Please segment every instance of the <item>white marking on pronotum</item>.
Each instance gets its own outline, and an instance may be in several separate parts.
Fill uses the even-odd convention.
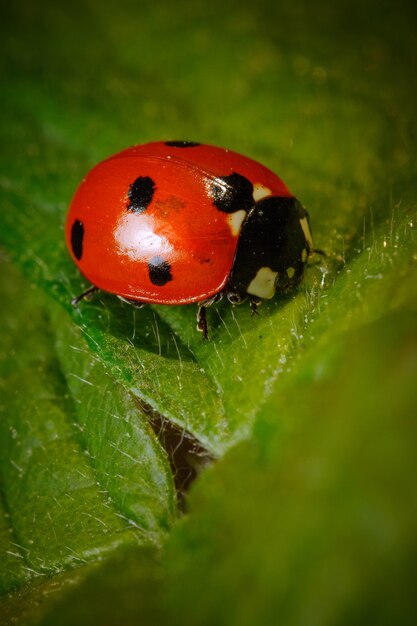
[[[301,256],[303,264],[307,259],[307,250],[304,248],[302,251],[302,255]]]
[[[288,278],[292,279],[295,273],[295,268],[293,267],[288,267],[286,271]]]
[[[268,188],[259,183],[255,183],[253,187],[253,198],[256,202],[268,196],[272,195],[272,191]]]
[[[228,218],[229,225],[233,236],[238,236],[243,222],[246,216],[246,211],[242,209],[234,212],[229,215]]]
[[[274,272],[270,267],[261,267],[258,271],[255,277],[248,286],[247,291],[250,295],[258,296],[263,299],[270,299],[275,295],[276,285],[276,281],[278,276],[278,272]]]
[[[313,248],[313,242],[311,233],[307,218],[305,217],[299,220],[302,229],[306,240],[311,248]]]

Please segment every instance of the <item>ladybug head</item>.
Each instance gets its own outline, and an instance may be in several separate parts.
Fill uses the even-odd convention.
[[[274,298],[276,291],[283,292],[300,282],[308,255],[313,245],[308,220],[308,214],[295,197],[285,197],[271,196],[258,201],[249,212],[242,226],[228,286],[231,292],[244,296],[249,295],[264,299]]]

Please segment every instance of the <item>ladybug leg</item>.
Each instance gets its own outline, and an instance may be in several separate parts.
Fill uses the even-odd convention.
[[[78,296],[71,300],[71,303],[73,307],[77,306],[79,302],[85,298],[89,299],[89,295],[90,296],[100,290],[99,289],[99,288],[93,285],[83,292]]]
[[[124,302],[130,305],[136,307],[134,308],[140,309],[144,307],[145,305],[145,303],[138,301],[122,297],[123,296],[118,296],[119,299]]]
[[[203,333],[203,338],[204,340],[208,340],[209,336],[208,335],[208,331],[206,311],[206,306],[199,305],[197,313],[197,329],[198,331]]]
[[[309,250],[309,258],[308,256],[309,260],[311,256],[318,255],[323,259],[327,259],[329,258],[326,252],[320,249],[313,248]],[[317,259],[309,263],[310,266],[315,266],[320,265],[320,260],[319,262]]]
[[[254,296],[251,296],[250,301],[251,313],[251,317],[253,317],[255,315],[259,316],[258,307],[260,305],[262,301],[261,299]]]
[[[317,254],[325,258],[327,258],[327,253],[321,249],[317,249],[315,248],[310,250],[310,254]]]
[[[203,333],[203,339],[207,341],[209,337],[208,332],[207,317],[206,313],[207,307],[211,306],[216,303],[223,299],[223,293],[221,292],[216,294],[212,297],[202,302],[198,303],[197,319],[197,330]]]
[[[227,297],[229,301],[232,305],[239,305],[243,303],[246,299],[246,296],[242,296],[242,295],[236,292],[227,292]]]

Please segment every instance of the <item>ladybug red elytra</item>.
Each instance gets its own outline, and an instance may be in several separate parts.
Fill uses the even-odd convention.
[[[95,166],[82,181],[71,203],[66,224],[66,239],[69,250],[80,271],[94,285],[73,301],[74,306],[86,295],[98,289],[112,293],[138,307],[146,303],[176,305],[196,302],[198,306],[198,328],[207,337],[206,307],[226,296],[234,305],[249,297],[253,313],[261,300],[272,298],[276,292],[284,292],[301,281],[306,262],[313,246],[307,213],[277,175],[259,163],[233,151],[209,145],[186,141],[166,141],[134,146],[112,156]]]

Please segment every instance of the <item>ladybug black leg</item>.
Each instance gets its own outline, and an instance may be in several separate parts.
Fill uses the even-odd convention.
[[[123,296],[118,296],[119,299],[124,302],[130,305],[136,307],[134,308],[140,309],[144,307],[146,303],[122,297]]]
[[[309,260],[311,256],[318,255],[323,259],[327,259],[329,258],[326,252],[320,249],[319,249],[313,248],[315,249],[310,249],[309,254]],[[308,263],[312,267],[320,265],[321,261],[320,262],[317,258],[313,261]]]
[[[93,285],[83,292],[80,295],[73,299],[71,301],[72,306],[75,307],[77,306],[79,302],[85,298],[87,298],[98,291],[99,291],[99,288]]]
[[[206,311],[208,307],[222,300],[223,296],[223,292],[219,292],[212,297],[198,303],[197,320],[197,330],[203,333],[203,339],[209,339],[208,330]]]
[[[324,251],[320,249],[315,249],[315,248],[310,250],[310,254],[317,254],[326,258],[327,258],[327,253]]]
[[[203,338],[204,340],[208,340],[209,336],[208,335],[208,331],[206,311],[206,306],[201,306],[201,304],[198,308],[197,315],[197,329],[198,331],[203,333]]]
[[[261,304],[262,300],[258,298],[253,296],[250,298],[251,316],[252,317],[255,315],[259,316],[258,307]]]
[[[241,304],[246,300],[246,296],[243,296],[236,292],[227,292],[227,297],[229,301],[232,305],[239,305]]]

